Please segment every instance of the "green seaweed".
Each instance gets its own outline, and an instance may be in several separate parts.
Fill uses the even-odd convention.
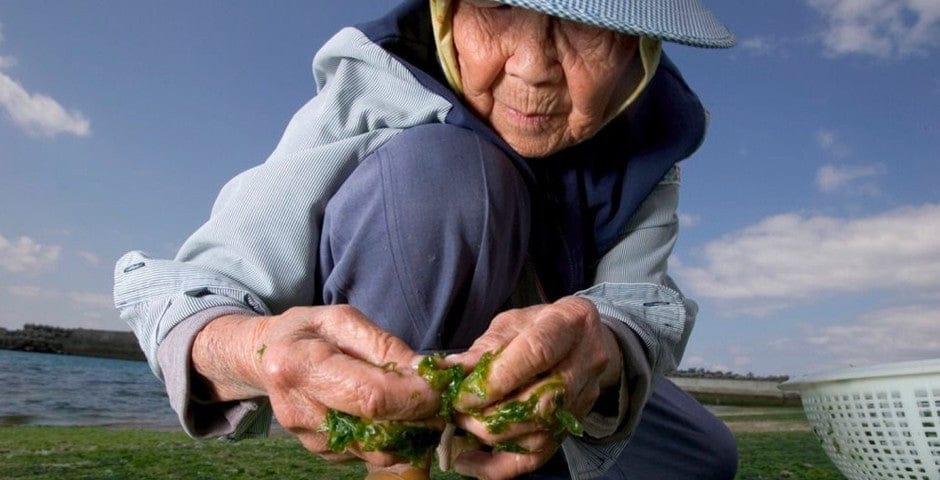
[[[511,424],[535,421],[547,427],[554,427],[553,434],[557,439],[567,434],[578,436],[584,435],[581,423],[568,411],[563,406],[565,389],[560,377],[556,376],[538,388],[525,400],[514,400],[498,405],[493,413],[487,414],[478,413],[474,416],[485,425],[488,432],[496,434],[503,433]],[[539,414],[537,410],[539,401],[545,393],[553,396],[552,410]]]
[[[503,403],[496,407],[494,412],[489,414],[477,414],[475,417],[484,424],[488,432],[495,434],[504,433],[510,424],[526,422],[535,417],[538,398],[534,395],[523,401],[515,400]]]
[[[332,452],[343,453],[354,445],[363,451],[382,451],[392,453],[415,463],[424,461],[430,452],[440,441],[441,431],[433,427],[405,422],[377,421],[358,417],[335,410],[329,410],[320,431],[328,433],[327,446]],[[515,400],[498,405],[491,414],[472,413],[474,417],[483,422],[490,433],[503,433],[510,424],[535,421],[552,430],[554,437],[560,438],[567,434],[579,436],[583,434],[583,429],[579,421],[563,407],[565,388],[560,378],[556,376],[538,388],[525,401]],[[486,387],[492,361],[499,353],[485,352],[470,373],[465,375],[461,365],[442,367],[443,354],[434,354],[423,357],[417,366],[417,372],[435,391],[440,392],[441,405],[438,416],[448,422],[452,421],[455,402],[460,394],[466,392],[481,398],[486,398]],[[511,440],[495,443],[494,450],[521,453],[528,452],[525,448]],[[537,410],[538,402],[547,393],[554,397],[551,411],[540,414]],[[381,366],[385,370],[397,372],[395,363]]]
[[[439,360],[443,359],[443,354],[426,355],[418,364],[418,374],[427,381],[434,390],[440,392],[441,398],[441,403],[439,414],[441,418],[449,422],[452,418],[454,411],[454,405],[464,378],[464,373],[460,364],[442,369],[439,365]]]
[[[492,361],[499,354],[487,351],[483,353],[472,371],[464,378],[459,387],[459,393],[465,392],[477,396],[478,398],[485,399],[487,395],[487,391],[486,387],[491,367]]]
[[[424,425],[415,425],[404,422],[374,421],[358,417],[334,410],[329,410],[323,429],[329,432],[327,443],[328,448],[335,453],[344,453],[354,444],[363,451],[381,451],[393,453],[414,463],[424,460],[428,453],[440,442],[440,431]]]
[[[567,410],[560,407],[555,409],[555,416],[558,421],[559,426],[559,430],[556,435],[562,435],[566,433],[579,437],[583,435],[583,427],[576,417]]]
[[[402,372],[398,369],[398,365],[396,361],[391,361],[383,364],[379,366],[383,371],[394,373],[400,376],[403,376]]]
[[[512,441],[501,441],[495,443],[491,449],[495,452],[524,453],[531,453],[530,451],[521,445],[516,442]]]

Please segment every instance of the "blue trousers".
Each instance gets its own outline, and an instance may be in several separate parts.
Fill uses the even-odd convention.
[[[529,194],[511,161],[501,150],[468,130],[446,125],[425,125],[402,132],[365,158],[327,205],[320,246],[318,276],[325,304],[347,303],[356,307],[381,327],[406,341],[415,350],[464,349],[486,330],[490,319],[498,313],[515,287],[523,267],[530,234]],[[657,380],[630,444],[604,479],[730,480],[734,477],[737,465],[736,445],[728,429],[700,404],[665,379]],[[546,480],[569,478],[563,455],[559,453],[541,469],[522,478]]]

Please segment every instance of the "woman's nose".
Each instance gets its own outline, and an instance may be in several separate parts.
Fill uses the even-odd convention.
[[[515,31],[511,33],[514,45],[512,54],[507,61],[505,69],[507,74],[518,78],[533,86],[554,82],[562,78],[563,74],[555,41],[556,22],[549,16],[534,12],[522,13],[525,17],[518,22]]]

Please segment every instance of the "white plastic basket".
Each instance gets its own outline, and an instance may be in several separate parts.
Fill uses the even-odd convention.
[[[805,413],[812,428],[833,463],[850,480],[880,480],[885,479],[940,480],[940,359],[887,364],[861,368],[850,368],[825,374],[791,380],[781,385],[780,389],[800,392]]]

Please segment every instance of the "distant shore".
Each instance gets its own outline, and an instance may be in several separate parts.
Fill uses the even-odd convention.
[[[45,353],[51,353],[99,357],[128,360],[146,360],[133,333],[128,331],[117,331],[86,329],[69,329],[44,325],[26,324],[21,330],[9,330],[0,328],[0,349]]]

